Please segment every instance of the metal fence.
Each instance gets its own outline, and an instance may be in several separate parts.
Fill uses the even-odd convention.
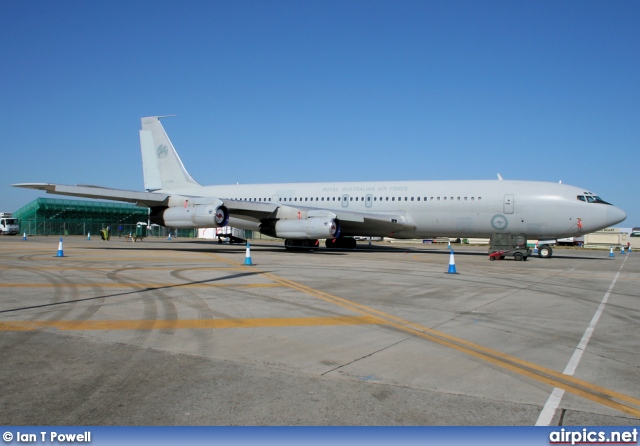
[[[115,224],[107,222],[100,223],[93,221],[50,221],[20,220],[20,234],[54,236],[71,236],[75,235],[100,237],[100,231],[109,228],[111,237],[124,237],[130,234],[135,235],[136,231],[136,224]],[[167,237],[170,233],[174,237],[197,237],[197,230],[193,229],[179,229],[163,227],[163,226],[152,225],[148,228],[146,236]]]

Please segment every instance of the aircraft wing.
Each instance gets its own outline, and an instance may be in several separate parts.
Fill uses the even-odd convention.
[[[301,206],[292,206],[279,203],[272,203],[250,202],[221,199],[229,212],[230,216],[238,219],[251,221],[257,223],[272,219],[291,219],[323,217],[337,218],[340,222],[342,230],[342,235],[366,235],[394,237],[403,232],[415,230],[415,225],[404,212],[388,213],[370,213],[339,210],[329,210],[321,208]]]
[[[170,196],[166,194],[147,192],[143,192],[115,189],[86,185],[79,185],[75,186],[46,183],[18,183],[11,186],[16,187],[43,190],[50,194],[64,195],[96,199],[102,199],[133,203],[142,206],[150,207],[163,205]]]
[[[342,228],[342,235],[347,235],[351,236],[360,235],[373,236],[396,237],[400,237],[402,233],[407,231],[411,232],[415,230],[416,226],[404,212],[390,213],[368,213],[344,211],[336,211],[336,216],[340,220]]]
[[[224,203],[231,217],[259,224],[266,221],[281,219],[295,219],[319,217],[336,218],[340,221],[343,235],[401,236],[402,232],[415,230],[415,225],[404,212],[390,213],[370,213],[342,210],[330,210],[314,207],[292,206],[280,203],[253,202],[205,197],[200,195],[184,196],[174,196],[164,193],[144,192],[116,189],[87,185],[78,185],[74,186],[48,183],[18,183],[11,186],[40,190],[53,194],[133,203],[143,207],[174,206],[181,207],[186,199],[193,205],[210,203],[213,199]]]

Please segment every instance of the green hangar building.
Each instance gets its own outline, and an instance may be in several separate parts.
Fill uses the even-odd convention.
[[[117,234],[117,229],[122,226],[123,234],[134,233],[138,222],[147,223],[149,209],[144,207],[138,207],[132,204],[111,202],[77,200],[38,198],[13,213],[13,217],[18,219],[20,224],[20,234],[25,233],[29,235],[85,235],[89,233],[99,235],[101,229],[105,229],[110,226],[112,234]],[[157,228],[161,230],[166,228]]]

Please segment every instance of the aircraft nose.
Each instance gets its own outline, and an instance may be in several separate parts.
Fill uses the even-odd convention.
[[[610,206],[607,212],[607,217],[608,225],[611,226],[621,222],[625,220],[627,216],[625,212],[621,209],[615,206]]]

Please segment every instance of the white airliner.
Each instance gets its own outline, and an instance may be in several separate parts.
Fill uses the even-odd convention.
[[[329,247],[353,247],[356,241],[348,236],[377,236],[407,239],[439,237],[493,237],[497,234],[521,234],[530,239],[545,240],[539,251],[544,258],[552,255],[549,245],[559,238],[575,236],[596,231],[621,222],[626,218],[625,212],[584,189],[559,183],[501,180],[431,181],[407,181],[255,184],[202,186],[189,175],[160,123],[160,116],[142,118],[140,136],[145,192],[123,190],[81,185],[74,186],[43,183],[20,183],[12,186],[43,190],[48,193],[129,202],[150,208],[150,222],[174,228],[189,228],[233,226],[285,239],[285,247],[318,246],[318,239],[326,239]]]

